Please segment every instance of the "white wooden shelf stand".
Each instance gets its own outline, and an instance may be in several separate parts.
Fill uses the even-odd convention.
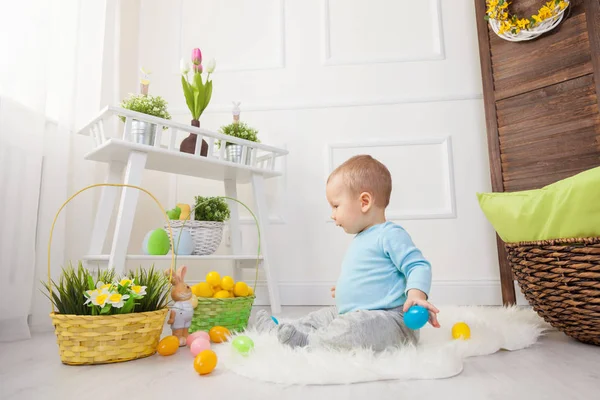
[[[121,183],[140,186],[144,169],[223,181],[226,196],[237,198],[237,183],[252,183],[255,207],[253,211],[257,217],[262,238],[260,264],[265,274],[272,312],[280,312],[280,298],[275,272],[269,263],[270,249],[268,237],[269,222],[264,183],[265,179],[281,176],[282,172],[276,169],[276,158],[286,156],[287,150],[257,143],[117,107],[109,106],[102,110],[99,115],[78,131],[79,134],[89,135],[93,142],[93,150],[86,155],[85,159],[110,164],[105,183]],[[103,187],[94,222],[88,256],[84,256],[84,261],[105,262],[119,273],[124,271],[126,260],[170,260],[171,256],[131,255],[127,254],[139,193],[135,188]],[[241,280],[241,268],[255,267],[256,254],[241,254],[241,238],[238,202],[228,201],[231,213],[230,224],[232,255],[178,256],[177,260],[232,260],[234,264],[234,279]],[[134,120],[156,125],[156,136],[153,145],[136,143],[132,131],[132,124]],[[194,154],[180,152],[176,144],[178,131],[197,134],[197,142]],[[107,235],[112,212],[119,192],[121,195],[110,254],[102,254]],[[226,154],[226,143],[242,145],[242,154],[240,162],[229,161]],[[117,126],[119,116],[126,117],[122,135],[118,135],[117,129],[105,129],[105,126]],[[202,137],[208,144],[208,156],[200,156]],[[215,141],[220,141],[220,148],[215,147]],[[108,136],[109,131],[113,131],[116,136]]]

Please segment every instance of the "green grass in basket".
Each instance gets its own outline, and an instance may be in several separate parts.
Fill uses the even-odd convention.
[[[51,289],[48,282],[42,282],[45,290],[44,294],[52,303],[58,313],[73,315],[97,315],[93,308],[85,304],[86,298],[84,293],[99,282],[109,283],[118,280],[114,270],[97,270],[95,274],[84,268],[80,261],[76,269],[71,264],[63,269],[58,282],[53,280]],[[149,270],[139,269],[128,273],[128,277],[141,286],[147,286],[145,297],[137,299],[132,312],[140,312],[155,311],[165,307],[168,301],[170,280],[152,266]],[[121,310],[115,309],[110,314],[117,313]]]
[[[129,278],[133,280],[142,286],[147,286],[147,295],[142,298],[136,305],[133,312],[143,312],[159,310],[165,307],[169,301],[170,287],[169,279],[162,273],[154,270],[154,265],[149,270],[145,270],[139,267],[136,271],[130,271]]]

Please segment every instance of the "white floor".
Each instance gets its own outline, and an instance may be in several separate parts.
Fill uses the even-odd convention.
[[[516,352],[505,352],[467,360],[464,370],[459,376],[444,380],[397,382],[382,382],[341,386],[284,386],[252,381],[218,368],[209,376],[201,377],[193,371],[191,354],[184,349],[170,357],[155,356],[131,362],[107,365],[74,367],[62,365],[58,356],[55,338],[52,333],[34,335],[32,340],[12,343],[0,343],[0,399],[106,399],[143,399],[198,398],[214,400],[229,399],[243,400],[260,399],[330,399],[334,396],[345,399],[370,399],[374,400],[419,398],[424,399],[525,399],[530,400],[553,399],[600,399],[600,347],[581,344],[558,332],[551,332],[534,347]],[[307,307],[294,307],[283,310],[286,317],[301,315],[314,309]]]

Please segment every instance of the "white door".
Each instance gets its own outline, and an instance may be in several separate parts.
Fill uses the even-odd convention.
[[[478,207],[475,192],[490,190],[474,9],[472,0],[372,0],[338,0],[176,1],[142,0],[139,33],[139,65],[153,70],[151,92],[167,97],[174,118],[189,123],[190,118],[179,83],[178,68],[180,57],[190,58],[192,48],[201,47],[205,58],[217,58],[212,102],[201,119],[201,126],[215,130],[231,121],[231,101],[241,101],[241,119],[259,130],[259,138],[263,143],[287,146],[286,177],[270,182],[269,204],[272,208],[272,230],[273,268],[277,268],[283,304],[330,304],[329,287],[336,281],[344,251],[352,238],[329,222],[330,211],[325,198],[325,180],[331,169],[352,155],[369,153],[387,165],[393,175],[393,193],[387,216],[405,227],[434,266],[433,300],[439,303],[472,304],[501,304],[494,234]],[[194,194],[222,194],[222,185],[177,178],[173,200],[190,202]],[[252,225],[244,225],[244,246],[253,251]],[[251,203],[250,191],[246,188],[239,190],[243,200]],[[197,280],[212,265],[195,270]]]

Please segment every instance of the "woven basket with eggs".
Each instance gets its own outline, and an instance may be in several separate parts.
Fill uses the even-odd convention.
[[[189,330],[190,333],[197,331],[208,331],[215,326],[222,326],[227,328],[233,332],[242,332],[247,326],[255,297],[253,288],[249,286],[244,282],[235,282],[231,277],[226,276],[221,279],[220,275],[216,272],[209,272],[206,277],[206,281],[192,286],[192,290],[198,299],[198,304],[194,311],[194,315]]]

